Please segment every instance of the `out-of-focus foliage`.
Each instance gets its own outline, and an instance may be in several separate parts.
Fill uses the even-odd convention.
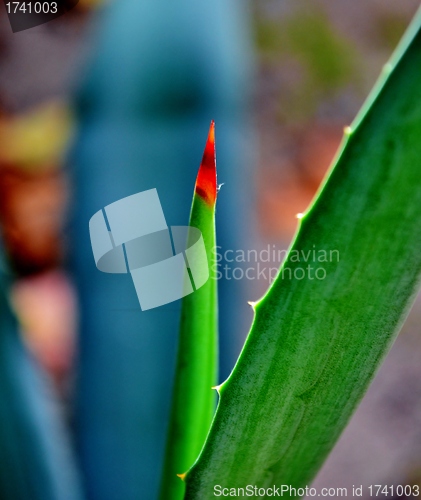
[[[380,11],[377,18],[373,31],[378,42],[381,46],[392,50],[396,45],[404,32],[407,25],[407,18],[401,14],[394,12],[384,11]]]
[[[57,404],[46,379],[25,348],[19,334],[19,326],[11,309],[8,296],[10,287],[11,277],[3,257],[0,244],[0,464],[0,498],[7,500],[81,500],[82,496],[72,457]]]
[[[15,164],[27,170],[34,170],[55,168],[62,162],[67,151],[67,146],[72,135],[73,125],[71,110],[66,103],[59,101],[49,101],[34,108],[23,114],[12,116],[5,116],[0,119],[0,163]]]
[[[358,86],[360,79],[361,60],[355,46],[343,35],[335,30],[324,12],[310,7],[305,8],[301,7],[288,16],[271,18],[260,15],[256,15],[255,28],[256,44],[262,59],[263,64],[274,66],[284,64],[288,66],[294,82],[290,87],[291,99],[283,99],[279,110],[280,116],[289,121],[303,120],[313,113],[320,100],[337,92],[345,86]]]

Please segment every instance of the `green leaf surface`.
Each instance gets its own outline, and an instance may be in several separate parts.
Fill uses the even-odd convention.
[[[216,404],[216,393],[212,388],[217,382],[217,284],[215,272],[209,265],[209,277],[207,282],[193,293],[183,297],[176,371],[172,406],[161,492],[161,500],[175,500],[184,498],[185,483],[176,475],[182,475],[191,467],[202,447],[210,427]],[[214,133],[214,125],[212,121],[208,139],[197,179],[190,218],[190,226],[200,229],[205,245],[208,263],[212,262],[213,250],[216,246],[215,233],[216,171]]]
[[[220,389],[220,401],[210,433],[198,460],[187,476],[186,499],[206,500],[214,497],[214,486],[234,487],[283,485],[305,486],[312,480],[346,425],[396,336],[418,289],[421,266],[421,17],[419,12],[362,110],[346,133],[341,149],[319,195],[302,219],[294,242],[276,280],[267,293],[255,306],[255,318],[248,338],[233,372]],[[316,279],[315,271],[322,267],[326,273],[325,279]]]

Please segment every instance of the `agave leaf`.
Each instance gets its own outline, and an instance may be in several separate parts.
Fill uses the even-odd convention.
[[[215,484],[233,487],[281,485],[304,486],[312,480],[343,430],[396,336],[418,289],[421,267],[421,12],[419,12],[359,115],[346,132],[342,147],[320,193],[302,219],[295,240],[275,282],[264,297],[255,306],[255,316],[251,331],[233,372],[220,389],[220,401],[210,433],[198,460],[188,474],[186,499],[212,499]],[[316,279],[315,270],[320,267],[326,271],[325,279]],[[319,262],[319,251],[327,251],[327,262]],[[309,262],[297,261],[297,253],[310,257]],[[308,273],[307,265],[313,266],[312,278]]]
[[[161,492],[161,498],[167,500],[183,499],[185,486],[178,475],[182,476],[193,463],[200,451],[210,427],[216,404],[216,393],[211,388],[215,385],[217,376],[217,289],[214,269],[210,267],[210,276],[205,285],[183,299],[174,390]],[[214,129],[212,121],[203,157],[198,174],[190,217],[190,225],[201,230],[207,252],[208,262],[212,262],[213,251],[215,247],[215,205],[217,192]]]

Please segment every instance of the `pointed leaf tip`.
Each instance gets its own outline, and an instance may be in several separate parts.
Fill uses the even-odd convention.
[[[215,122],[212,120],[201,164],[198,173],[195,190],[197,195],[201,197],[205,202],[212,206],[215,204],[217,192],[216,171],[215,139]]]

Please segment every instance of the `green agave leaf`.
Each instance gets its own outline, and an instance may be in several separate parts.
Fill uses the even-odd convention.
[[[308,212],[303,217],[292,248],[275,281],[263,299],[255,305],[255,318],[248,338],[233,373],[221,387],[218,409],[207,440],[198,460],[187,476],[186,498],[203,500],[214,497],[214,486],[234,487],[283,485],[304,486],[312,480],[349,420],[380,363],[391,345],[408,311],[418,287],[421,268],[421,17],[419,12],[392,59],[385,67],[379,82],[351,127],[347,128],[341,150],[321,191]],[[324,267],[326,278],[317,280],[314,270],[319,267]],[[301,273],[313,265],[312,277]],[[326,262],[317,260],[325,254]]]
[[[217,283],[214,270],[209,269],[210,276],[205,285],[183,299],[175,381],[164,469],[162,481],[161,496],[163,500],[183,499],[185,486],[180,478],[191,467],[202,447],[211,424],[216,404],[216,393],[212,389],[217,379]],[[214,129],[212,121],[196,183],[189,225],[201,230],[210,264],[215,246],[215,205],[217,192]]]

